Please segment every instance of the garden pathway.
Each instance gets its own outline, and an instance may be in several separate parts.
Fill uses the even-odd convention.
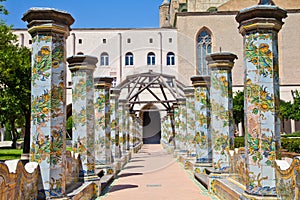
[[[196,181],[191,173],[184,170],[181,165],[173,158],[173,154],[167,153],[160,144],[148,144],[143,146],[139,153],[133,155],[133,157],[130,161],[119,174],[117,178],[103,195],[98,199],[117,200],[127,200],[131,199],[138,200],[194,200],[201,200],[218,199],[208,194],[207,190]]]

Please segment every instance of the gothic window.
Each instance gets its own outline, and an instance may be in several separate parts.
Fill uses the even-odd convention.
[[[172,52],[168,52],[167,55],[167,65],[175,65],[175,54]]]
[[[212,48],[211,35],[208,30],[203,30],[198,34],[197,41],[197,74],[200,75],[209,75],[210,73],[210,72],[207,65],[206,56],[211,53]]]
[[[147,58],[147,65],[155,65],[155,54],[153,52],[149,52],[151,53],[148,53]]]
[[[101,54],[100,59],[100,65],[103,66],[108,66],[109,64],[109,57],[108,53],[105,52]]]
[[[125,65],[130,66],[130,65],[134,65],[134,57],[132,53],[130,52],[129,52],[125,54]]]

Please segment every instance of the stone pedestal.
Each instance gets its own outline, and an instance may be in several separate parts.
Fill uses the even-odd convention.
[[[108,153],[109,159],[106,158],[106,153],[111,151],[110,145],[110,141],[108,137],[110,136],[110,100],[109,102],[110,96],[110,89],[113,79],[114,78],[108,77],[99,77],[94,79],[94,98],[95,120],[95,152],[96,168],[98,168],[105,171],[105,174],[107,174],[107,169],[111,169],[111,153]]]
[[[210,129],[210,93],[209,89],[210,85],[210,77],[206,76],[191,76],[192,83],[194,87],[195,105],[195,134],[196,156],[196,162],[199,167],[195,168],[195,172],[199,173],[204,171],[202,166],[207,167],[212,165],[212,147]]]
[[[43,199],[48,199],[54,197],[62,197],[65,193],[66,181],[65,165],[66,159],[65,155],[66,135],[65,125],[66,123],[66,57],[65,53],[66,43],[66,39],[69,35],[70,27],[73,24],[74,20],[70,14],[50,8],[38,8],[31,9],[25,13],[22,20],[28,22],[28,31],[32,37],[32,51],[31,102],[31,121],[30,152],[30,160],[39,163],[42,181],[39,186],[39,198]]]
[[[69,68],[72,73],[72,117],[73,121],[72,138],[72,148],[74,153],[79,153],[81,158],[82,166],[82,176],[86,177],[95,175],[95,144],[94,137],[95,139],[94,120],[94,82],[93,73],[96,67],[96,64],[98,61],[96,57],[94,57],[83,55],[77,55],[68,58]]]
[[[207,57],[208,64],[211,70],[211,82],[210,93],[211,115],[211,123],[210,130],[212,138],[212,157],[214,172],[221,173],[228,173],[230,164],[230,157],[229,152],[230,148],[233,144],[234,135],[233,116],[232,87],[232,73],[231,71],[234,64],[234,60],[238,57],[231,53],[227,53],[214,53],[208,56]]]
[[[282,19],[287,17],[287,12],[278,7],[269,5],[259,5],[241,10],[236,17],[237,22],[240,24],[239,29],[244,38],[245,87],[245,115],[246,131],[245,135],[246,151],[246,164],[247,180],[245,198],[252,198],[253,195],[266,197],[267,196],[276,196],[276,179],[275,175],[274,162],[278,157],[278,151],[280,148],[280,121],[278,117],[279,109],[279,82],[278,49],[278,33],[283,24]]]

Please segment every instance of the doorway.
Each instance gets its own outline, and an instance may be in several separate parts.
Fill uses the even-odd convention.
[[[161,136],[161,121],[160,112],[158,111],[149,111],[145,110],[147,111],[143,111],[143,143],[146,144],[160,144]]]

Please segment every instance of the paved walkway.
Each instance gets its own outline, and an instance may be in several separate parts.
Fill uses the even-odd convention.
[[[218,199],[213,197],[208,194],[205,188],[195,181],[192,174],[184,170],[180,164],[176,162],[172,155],[167,153],[160,144],[155,145],[143,145],[142,149],[138,153],[134,155],[132,159],[119,174],[119,178],[114,181],[106,193],[99,199],[110,200],[165,200],[201,200]]]

